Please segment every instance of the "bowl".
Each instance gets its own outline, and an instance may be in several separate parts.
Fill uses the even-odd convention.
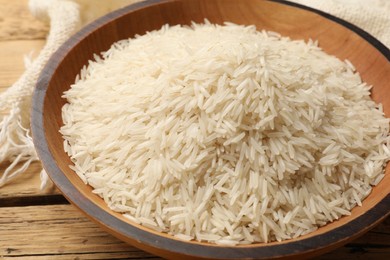
[[[374,188],[361,207],[354,208],[350,216],[346,216],[326,225],[311,233],[298,238],[280,242],[262,243],[234,246],[222,246],[208,243],[178,240],[172,236],[156,232],[135,223],[108,208],[102,199],[92,192],[91,187],[84,184],[68,166],[72,163],[63,148],[63,140],[59,130],[62,124],[61,108],[66,101],[61,97],[63,92],[68,89],[81,69],[94,54],[106,50],[116,41],[159,28],[165,24],[188,24],[192,21],[201,22],[206,18],[213,23],[221,23],[228,21],[239,24],[249,25],[254,24],[259,29],[272,30],[294,39],[317,39],[324,51],[341,59],[349,59],[360,73],[363,80],[372,85],[372,99],[383,104],[385,115],[390,117],[390,51],[382,44],[367,33],[351,24],[325,13],[292,3],[281,1],[248,0],[244,1],[228,0],[151,0],[128,6],[108,14],[85,27],[66,42],[52,57],[40,76],[32,99],[32,129],[33,139],[39,156],[47,173],[67,199],[108,232],[128,243],[151,253],[167,258],[185,259],[189,258],[240,259],[297,258],[301,259],[321,254],[340,246],[361,235],[390,214],[390,168],[387,164],[385,178]]]

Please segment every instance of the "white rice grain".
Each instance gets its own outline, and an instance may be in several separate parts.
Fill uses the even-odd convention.
[[[131,221],[161,232],[165,232],[179,239],[203,241],[229,246],[259,242],[283,241],[312,232],[319,227],[350,213],[351,207],[362,204],[372,189],[370,185],[377,185],[384,177],[384,168],[390,156],[389,119],[384,117],[383,107],[374,103],[370,98],[369,86],[363,82],[350,60],[342,61],[323,52],[316,41],[293,41],[275,32],[257,31],[255,26],[241,26],[230,23],[215,26],[207,21],[203,24],[192,23],[192,27],[166,26],[159,30],[116,43],[106,52],[94,55],[95,60],[83,67],[69,90],[64,93],[67,103],[62,107],[64,149],[73,162],[70,168],[104,200],[111,209],[120,212]]]

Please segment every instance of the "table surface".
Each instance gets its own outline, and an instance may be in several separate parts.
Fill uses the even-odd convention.
[[[44,190],[40,190],[40,180],[39,175],[41,167],[37,161],[25,173],[10,183],[0,188],[0,259],[142,259],[159,259],[159,258],[124,243],[104,231],[88,219],[66,200],[55,187],[49,187]],[[37,56],[44,45],[48,30],[48,26],[35,19],[28,11],[27,0],[10,1],[6,0],[0,0],[0,93],[13,84],[24,71],[23,56],[28,55]],[[385,259],[390,257],[390,217],[364,235],[342,247],[315,259]],[[0,166],[0,177],[8,164],[3,162]]]

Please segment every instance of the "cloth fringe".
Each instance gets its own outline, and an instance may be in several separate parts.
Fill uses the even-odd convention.
[[[54,53],[63,42],[68,39],[79,25],[79,6],[75,2],[63,0],[30,0],[30,6],[32,13],[41,18],[50,20],[51,25],[46,44],[37,57],[28,67],[19,79],[13,85],[0,95],[0,163],[9,161],[11,163],[2,174],[0,180],[0,187],[4,185],[25,171],[32,162],[38,160],[30,134],[30,114],[31,96],[39,75],[52,53]],[[47,183],[47,178],[42,178],[43,182]]]

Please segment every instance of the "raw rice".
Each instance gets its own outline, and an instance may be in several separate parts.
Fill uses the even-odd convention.
[[[245,244],[259,242],[281,241],[312,232],[319,227],[350,213],[351,209],[362,202],[372,189],[384,177],[384,167],[390,156],[389,119],[385,118],[381,106],[370,100],[370,87],[363,82],[350,61],[342,61],[323,52],[315,41],[293,41],[274,32],[257,31],[254,26],[241,26],[228,23],[222,26],[207,23],[189,26],[164,26],[159,30],[116,43],[82,69],[76,81],[64,95],[68,103],[62,108],[64,148],[74,163],[71,168],[102,197],[112,210],[121,212],[130,220],[156,230],[171,234],[180,239],[204,241],[225,245]]]

